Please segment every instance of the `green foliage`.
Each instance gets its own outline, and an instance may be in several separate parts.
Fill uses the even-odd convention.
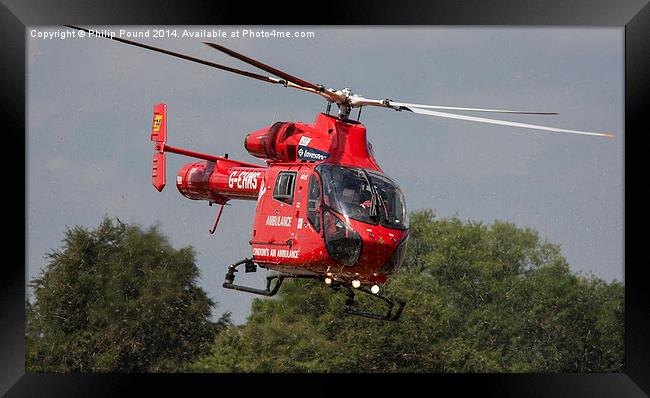
[[[214,304],[196,283],[199,275],[191,246],[176,251],[154,227],[144,230],[105,218],[95,230],[90,231],[79,226],[66,230],[63,247],[48,254],[49,261],[45,270],[31,282],[35,301],[27,306],[27,370],[31,372],[148,372],[179,370],[182,364],[206,352],[218,331],[229,324],[228,314],[216,324],[210,321],[211,310]]]
[[[276,299],[254,301],[247,325],[229,327],[215,339],[210,354],[195,362],[189,369],[203,372],[621,372],[623,368],[623,285],[617,282],[606,283],[592,276],[586,277],[571,273],[558,245],[541,240],[535,231],[499,221],[489,226],[456,218],[435,220],[432,211],[425,210],[411,214],[411,233],[406,260],[401,269],[382,289],[384,295],[404,299],[408,303],[399,322],[384,322],[341,314],[345,294],[335,293],[321,283],[309,280],[286,281]]]

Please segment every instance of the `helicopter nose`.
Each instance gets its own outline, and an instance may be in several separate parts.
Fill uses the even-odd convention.
[[[357,232],[362,237],[364,249],[362,255],[362,261],[377,265],[380,270],[389,260],[406,235],[406,231],[399,231],[381,227],[370,228],[366,227]]]

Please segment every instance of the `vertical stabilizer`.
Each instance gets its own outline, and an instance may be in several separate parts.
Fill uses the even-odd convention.
[[[153,155],[152,173],[152,184],[158,191],[162,191],[166,184],[166,156],[164,152],[167,136],[167,119],[166,104],[162,103],[154,105],[154,112],[152,126],[151,141],[155,142],[154,150],[157,152]]]

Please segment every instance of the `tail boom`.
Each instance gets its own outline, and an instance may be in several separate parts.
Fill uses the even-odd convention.
[[[166,153],[168,152],[204,160],[206,162],[197,162],[186,164],[179,172],[176,179],[176,185],[180,193],[185,197],[196,200],[205,200],[216,203],[223,204],[232,199],[249,200],[256,200],[264,180],[266,168],[258,165],[233,160],[226,157],[212,155],[188,150],[167,145],[167,108],[165,103],[159,103],[154,106],[151,139],[154,143],[154,153],[152,169],[152,184],[158,191],[162,191],[166,184]]]
[[[216,203],[223,204],[232,199],[245,200],[257,200],[261,188],[265,180],[266,169],[262,167],[241,167],[238,162],[226,159],[213,162],[199,162],[187,164],[179,171],[176,181],[177,188],[182,195],[192,200],[205,200]]]

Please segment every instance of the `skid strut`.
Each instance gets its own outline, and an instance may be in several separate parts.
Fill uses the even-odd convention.
[[[245,272],[256,272],[257,266],[252,259],[245,259],[229,266],[222,286],[225,288],[256,294],[267,296],[274,296],[278,291],[284,279],[288,278],[313,279],[321,279],[318,276],[306,275],[281,274],[277,275],[267,276],[266,288],[262,289],[254,288],[246,286],[234,284],[235,275],[238,266],[244,264],[245,266]],[[271,285],[275,279],[276,280],[275,284]]]
[[[375,294],[363,287],[354,289],[347,285],[343,285],[347,290],[346,295],[347,297],[343,311],[348,314],[374,319],[386,321],[396,321],[400,318],[406,302],[399,300],[397,301],[398,306],[394,314],[393,311],[396,302],[386,297],[378,294]],[[365,293],[372,297],[375,297],[382,300],[386,303],[387,309],[386,314],[384,315],[379,314],[354,308],[355,304],[354,299],[355,295],[354,290]]]
[[[279,289],[286,275],[280,275],[268,276],[265,290],[234,284],[235,274],[238,265],[245,264],[245,272],[255,272],[257,267],[251,259],[245,259],[237,263],[230,265],[226,274],[223,286],[225,288],[257,294],[267,296],[274,296]],[[272,281],[277,279],[276,283],[271,287]]]

